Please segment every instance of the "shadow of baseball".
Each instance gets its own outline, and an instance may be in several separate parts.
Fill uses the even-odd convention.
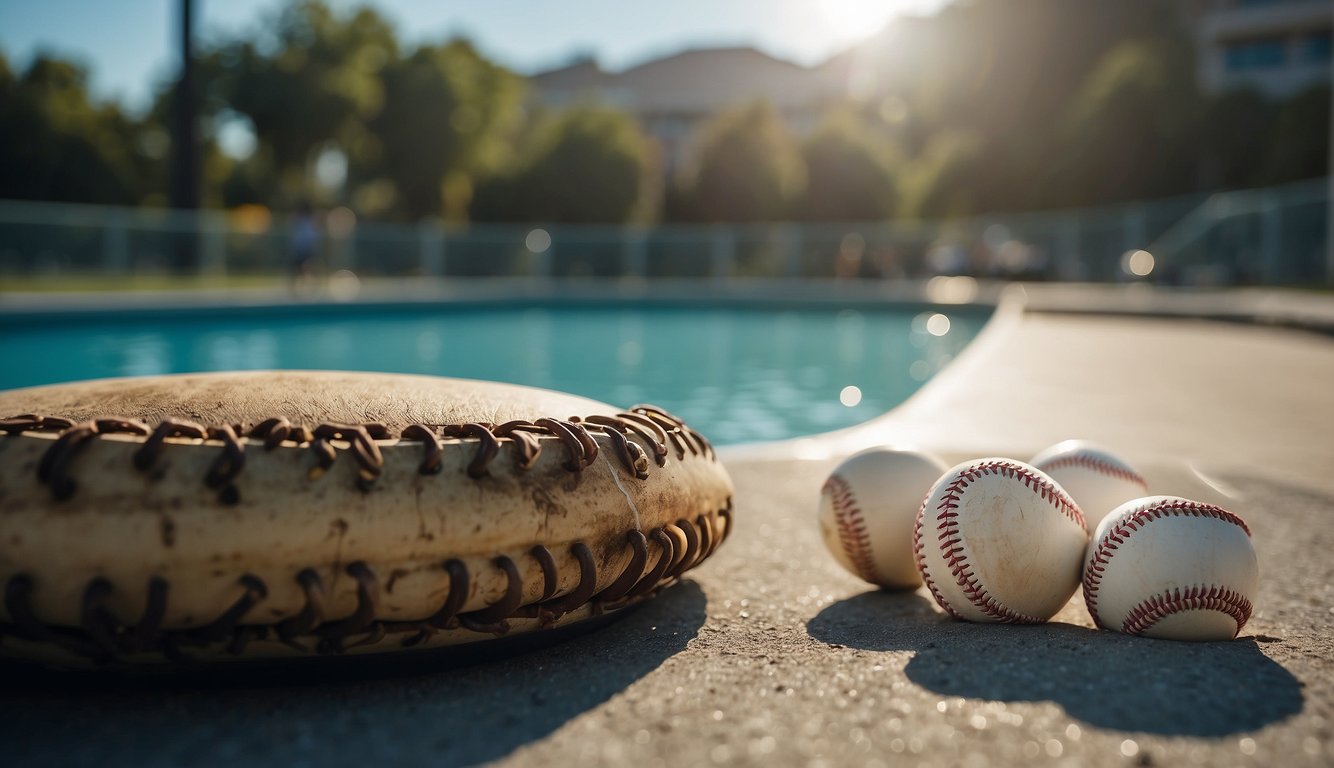
[[[806,624],[809,635],[818,640],[864,650],[915,652],[904,671],[912,682],[941,695],[1000,701],[1051,701],[1062,706],[1070,716],[1096,727],[1170,735],[1222,736],[1256,729],[1298,714],[1304,705],[1300,682],[1283,667],[1263,654],[1252,636],[1222,643],[1190,643],[1140,638],[1058,622],[1035,626],[985,625],[955,621],[936,610],[929,598],[917,593],[869,592],[829,605]]]
[[[0,668],[0,740],[5,741],[7,765],[162,766],[232,764],[251,766],[425,764],[451,766],[491,762],[552,733],[573,718],[609,700],[683,650],[705,622],[707,599],[697,583],[686,580],[601,627],[540,648],[506,649],[500,656],[487,652],[459,656],[456,649],[334,660],[335,664],[216,666],[150,676],[49,672],[8,665]]]

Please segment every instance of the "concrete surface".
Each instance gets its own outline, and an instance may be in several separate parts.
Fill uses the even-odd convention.
[[[1077,765],[1334,765],[1334,521],[1334,340],[1303,332],[1198,322],[1005,313],[963,356],[908,404],[874,423],[821,438],[724,452],[737,486],[735,535],[711,561],[649,605],[592,633],[521,655],[460,665],[435,654],[367,665],[322,665],[294,670],[231,670],[182,678],[131,679],[45,674],[22,668],[0,667],[0,731],[7,765],[206,765],[469,764],[494,761],[511,765],[1011,765],[1038,762]],[[1257,611],[1241,638],[1230,643],[1190,644],[1132,638],[1095,630],[1077,596],[1051,624],[1035,627],[974,626],[945,618],[924,593],[878,593],[842,571],[824,551],[813,522],[817,489],[838,458],[875,441],[925,445],[955,460],[994,452],[1023,457],[1070,435],[1102,440],[1140,464],[1154,490],[1222,502],[1251,522],[1263,572]]]

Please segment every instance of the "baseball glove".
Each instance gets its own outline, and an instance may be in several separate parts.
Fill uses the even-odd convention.
[[[731,482],[707,441],[672,415],[648,405],[619,410],[591,400],[527,387],[432,377],[330,372],[247,372],[96,381],[0,392],[0,415],[23,414],[0,420],[0,654],[63,664],[200,660],[381,652],[469,643],[575,623],[643,601],[707,558],[730,532]]]

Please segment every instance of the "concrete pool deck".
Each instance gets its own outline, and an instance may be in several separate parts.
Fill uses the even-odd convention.
[[[338,668],[290,676],[227,673],[212,678],[131,682],[0,669],[0,726],[9,764],[115,765],[498,764],[527,765],[1015,765],[1035,762],[1099,765],[1330,765],[1334,760],[1334,499],[1334,341],[1320,333],[1191,318],[1247,319],[1229,293],[1187,311],[1168,294],[1155,294],[1155,306],[1129,315],[1097,304],[1108,292],[1048,294],[1032,289],[1026,306],[1010,303],[966,352],[908,403],[874,422],[819,438],[724,450],[736,487],[736,533],[713,559],[655,601],[598,631],[522,655],[460,667],[431,656],[381,669]],[[826,553],[815,529],[814,508],[821,481],[842,456],[877,442],[923,446],[955,460],[996,453],[1022,458],[1067,436],[1104,441],[1141,466],[1153,489],[1222,503],[1247,518],[1254,532],[1262,578],[1256,613],[1238,641],[1193,645],[1095,632],[1078,596],[1048,626],[980,626],[948,620],[925,595],[876,592],[842,571]],[[1271,291],[1264,300],[1288,313],[1284,324],[1318,328],[1334,299],[1307,295],[1290,303]]]

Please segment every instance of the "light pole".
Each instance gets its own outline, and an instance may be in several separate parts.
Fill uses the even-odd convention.
[[[169,205],[174,209],[193,212],[199,208],[200,185],[196,94],[192,38],[193,0],[179,0],[179,14],[180,73],[173,92],[170,121],[171,149],[169,175]],[[192,213],[173,217],[185,224],[176,239],[175,255],[177,269],[184,270],[194,268],[196,260],[195,218]]]
[[[1325,242],[1326,246],[1326,283],[1334,286],[1334,59],[1330,65],[1330,81],[1331,96],[1330,100],[1329,141],[1327,180],[1327,205]]]

